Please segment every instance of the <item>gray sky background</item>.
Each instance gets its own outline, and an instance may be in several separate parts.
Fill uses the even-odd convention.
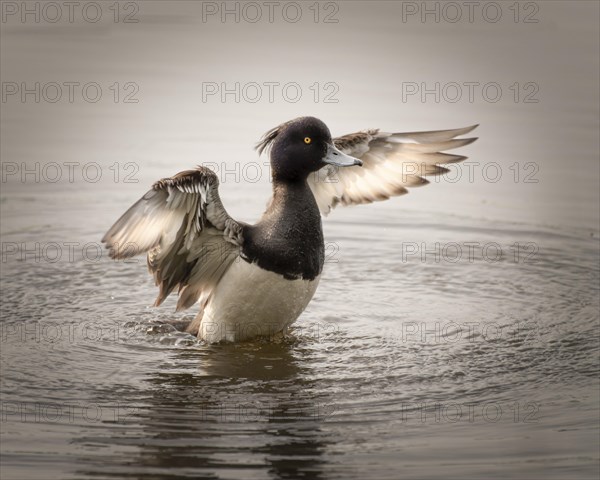
[[[2,183],[3,199],[65,195],[66,208],[88,206],[111,217],[146,190],[150,182],[202,162],[241,169],[246,162],[263,162],[251,148],[262,133],[278,123],[303,114],[321,117],[336,135],[371,127],[400,131],[452,128],[479,123],[478,142],[462,150],[474,163],[472,182],[463,166],[460,180],[427,187],[398,201],[364,208],[383,214],[398,208],[438,210],[477,217],[598,231],[600,169],[599,162],[599,51],[598,2],[546,1],[524,3],[499,2],[501,18],[491,2],[476,2],[471,22],[468,8],[458,1],[460,11],[444,2],[321,2],[316,23],[313,2],[299,2],[302,17],[294,23],[295,7],[275,8],[272,24],[268,20],[268,6],[259,1],[261,19],[251,24],[258,11],[230,1],[227,8],[240,10],[239,23],[233,15],[208,14],[222,3],[141,1],[116,13],[103,2],[100,21],[90,22],[95,12],[75,10],[72,23],[64,5],[60,22],[50,23],[56,12],[40,6],[40,23],[5,10],[1,29],[1,78],[5,95],[1,107],[1,157],[5,174]],[[268,170],[264,170],[255,184],[235,174],[222,180],[223,197],[231,213],[248,221],[260,214],[268,194]],[[30,165],[56,162],[63,166],[60,182],[33,181],[20,175],[23,162]],[[66,162],[99,163],[104,177],[97,183],[81,181],[81,168],[73,184],[68,181]],[[114,163],[123,175],[125,163],[135,162],[135,184],[111,181]],[[99,83],[103,95],[95,104],[83,98],[81,86],[91,82]],[[4,201],[3,232],[23,214]],[[241,96],[206,95],[215,85],[233,89],[238,81]],[[293,83],[300,86],[301,97],[296,103],[283,95],[282,86]],[[20,99],[22,82],[30,89],[40,81],[41,100],[37,104],[32,94]],[[61,84],[62,98],[54,104],[46,99],[55,95],[50,82]],[[71,104],[65,82],[78,82]],[[268,100],[268,82],[275,82],[273,103]],[[18,173],[7,175],[6,161],[18,167]],[[422,88],[437,89],[439,93],[421,97]],[[494,177],[498,165],[503,177],[494,182],[485,177]],[[251,84],[260,85],[262,98],[254,103],[257,90]],[[423,5],[439,13],[422,16]],[[477,82],[470,102],[468,82]],[[9,94],[7,83],[20,87],[17,93]],[[137,103],[124,103],[129,92]],[[107,191],[118,198],[112,203],[106,197]],[[492,102],[498,86],[502,97]],[[529,173],[537,183],[524,183]]]

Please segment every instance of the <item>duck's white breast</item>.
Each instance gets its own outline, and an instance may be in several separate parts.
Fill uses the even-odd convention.
[[[263,269],[253,263],[249,263],[239,258],[226,272],[213,292],[205,308],[199,330],[198,336],[207,342],[230,341],[241,341],[258,335],[269,336],[281,331],[294,322],[306,307],[315,293],[320,276],[312,280],[288,280],[281,275]]]

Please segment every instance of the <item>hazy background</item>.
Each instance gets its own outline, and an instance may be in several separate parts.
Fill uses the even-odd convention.
[[[136,2],[137,10],[123,6],[117,23],[106,5],[97,24],[83,21],[83,12],[74,11],[74,23],[20,23],[18,14],[8,16],[2,26],[2,81],[44,86],[47,82],[79,82],[73,104],[68,101],[68,87],[62,86],[63,99],[53,104],[27,96],[27,103],[20,103],[19,92],[2,103],[2,160],[7,163],[96,162],[104,168],[133,161],[139,166],[138,186],[112,185],[112,192],[135,198],[154,180],[200,162],[256,162],[252,147],[263,132],[280,122],[305,114],[322,118],[336,135],[374,127],[393,131],[454,128],[479,122],[480,141],[468,149],[476,182],[464,175],[458,183],[401,199],[404,210],[433,204],[447,212],[467,211],[485,218],[522,221],[598,230],[599,178],[598,145],[598,5],[594,2],[539,2],[516,9],[511,3],[502,3],[501,18],[494,24],[484,18],[496,18],[496,10],[483,1],[474,7],[472,24],[467,6],[461,8],[461,21],[450,23],[458,11],[436,2],[344,2],[320,4],[318,24],[309,5],[304,5],[301,19],[294,24],[284,20],[283,6],[274,9],[273,24],[268,21],[269,8],[261,3],[261,21],[249,23],[257,10],[239,8],[239,24],[230,13],[222,23],[220,2],[217,13],[209,16],[211,2],[150,2]],[[236,177],[229,175],[222,188],[232,213],[251,220],[259,213],[267,192],[261,184],[247,185],[247,199],[235,199]],[[262,99],[254,103],[228,95],[223,103],[219,94],[202,97],[203,85],[209,82],[232,89],[238,81],[241,92],[250,81],[262,85]],[[37,195],[40,190],[61,191],[63,186],[15,182],[16,175],[9,175],[5,192]],[[270,104],[266,82],[299,83],[302,97],[296,104],[285,100],[280,86]],[[103,88],[98,103],[85,102],[81,88],[91,81]],[[483,167],[494,161],[502,167],[502,177],[497,183],[485,182]],[[63,187],[94,195],[106,186],[80,181]],[[501,97],[496,103],[486,100],[482,87],[491,82],[501,85]],[[537,164],[536,184],[523,184],[528,162]],[[421,86],[432,90],[439,82],[440,100],[430,93],[422,102]],[[125,95],[135,88],[123,86],[130,81],[138,87],[131,103],[123,103]],[[465,82],[478,82],[471,104]],[[517,162],[522,176],[517,184],[509,167]],[[461,100],[453,103],[457,90],[446,86],[453,81],[461,86]],[[417,84],[420,92],[404,97],[409,84]],[[120,85],[119,104],[110,88],[117,81]],[[324,103],[325,95],[335,88],[334,103]],[[314,82],[319,82],[320,101],[314,102]],[[425,9],[439,12],[438,18],[431,14],[421,17]],[[256,90],[248,87],[246,98],[254,98]],[[294,19],[295,9],[288,7],[287,16]],[[489,97],[494,99],[497,90],[490,86]],[[269,179],[266,170],[260,177],[263,184]],[[68,8],[62,7],[63,19],[68,19]],[[377,205],[366,209],[397,208]],[[48,8],[46,16],[56,15]]]

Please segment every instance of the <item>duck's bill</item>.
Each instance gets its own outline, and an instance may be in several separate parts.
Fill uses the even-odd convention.
[[[342,167],[354,166],[355,165],[362,166],[362,161],[354,157],[347,155],[339,150],[333,144],[328,144],[327,152],[325,156],[322,160],[325,163]]]

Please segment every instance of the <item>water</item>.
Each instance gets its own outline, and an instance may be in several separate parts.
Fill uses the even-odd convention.
[[[600,270],[598,260],[598,5],[592,2],[539,2],[538,24],[492,23],[402,23],[399,3],[339,3],[338,23],[202,23],[199,3],[139,2],[138,24],[89,23],[29,24],[8,21],[2,25],[2,81],[94,81],[102,85],[104,98],[98,102],[3,102],[1,160],[40,171],[21,180],[20,173],[2,179],[2,273],[1,390],[2,478],[435,478],[598,478],[598,313]],[[264,131],[283,120],[307,113],[323,117],[336,135],[368,127],[404,130],[459,127],[480,121],[479,141],[464,150],[474,162],[474,177],[436,183],[386,203],[335,211],[324,223],[328,258],[318,292],[286,341],[207,346],[170,326],[171,321],[193,317],[195,310],[174,314],[174,297],[159,309],[151,308],[156,292],[142,259],[114,263],[96,248],[105,229],[155,180],[201,162],[212,162],[221,176],[223,202],[235,218],[252,222],[260,213],[270,192],[266,167],[257,179],[242,166],[259,161],[249,149]],[[495,81],[507,88],[514,82],[537,82],[539,102],[401,102],[398,82]],[[299,81],[305,93],[300,102],[202,102],[201,83],[208,82]],[[315,82],[337,82],[339,103],[314,103],[307,88]],[[139,85],[138,104],[114,103],[109,86],[130,81]],[[103,179],[87,182],[82,169],[95,161]],[[63,169],[55,184],[41,170],[54,161]],[[482,172],[495,161],[503,176],[493,183]],[[64,162],[77,162],[71,182]],[[537,184],[523,181],[532,172]]]

